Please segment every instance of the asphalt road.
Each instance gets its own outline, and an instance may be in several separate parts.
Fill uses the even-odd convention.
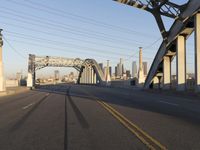
[[[0,97],[0,150],[134,150],[159,149],[182,150],[200,150],[200,99],[193,97],[193,98],[154,93],[138,90],[140,89],[128,89],[106,88],[94,86],[78,85],[56,85],[52,86],[43,86],[38,89],[11,96],[4,97]]]

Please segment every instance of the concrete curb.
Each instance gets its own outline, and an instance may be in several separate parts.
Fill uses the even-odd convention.
[[[26,87],[16,87],[14,88],[6,88],[8,89],[4,92],[0,92],[0,97],[3,97],[17,94],[22,93],[30,90]]]

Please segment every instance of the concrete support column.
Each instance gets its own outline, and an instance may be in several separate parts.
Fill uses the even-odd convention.
[[[86,66],[84,70],[85,74],[84,72],[85,76],[84,74],[85,78],[85,85],[87,82],[87,70]]]
[[[2,92],[6,91],[5,84],[4,72],[3,67],[3,61],[2,48],[3,44],[2,35],[1,33],[2,29],[0,29],[0,92]]]
[[[186,88],[186,41],[185,37],[180,35],[179,37],[178,35],[177,42],[177,56],[176,60],[177,62],[176,61],[177,68],[176,66],[177,82],[177,90],[180,91],[184,91]]]
[[[27,80],[27,87],[32,88],[33,86],[33,74],[32,73],[28,73]]]
[[[163,60],[163,89],[170,89],[171,85],[171,58],[169,56],[165,56]]]
[[[159,79],[156,75],[153,80],[153,88],[158,89],[159,87]]]
[[[89,67],[88,70],[88,83],[91,84],[91,67]]]
[[[87,69],[85,67],[84,69],[84,84],[86,84],[87,80],[87,72],[86,74]]]
[[[200,92],[200,13],[197,13],[195,17],[195,39],[194,37],[195,43],[195,75],[196,85],[196,89],[195,87],[196,92]]]
[[[91,68],[91,84],[94,84],[94,70],[95,69]]]
[[[94,81],[94,84],[96,84],[96,73],[94,71],[94,79],[93,77]]]
[[[90,83],[89,82],[89,68],[87,66],[86,71],[86,84]]]

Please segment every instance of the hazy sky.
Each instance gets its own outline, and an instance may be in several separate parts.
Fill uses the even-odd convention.
[[[123,58],[125,61],[125,68],[130,70],[132,61],[138,61],[138,47],[144,47],[143,52],[143,60],[148,62],[149,67],[162,41],[158,40],[161,36],[156,23],[153,17],[150,13],[128,6],[117,3],[111,0],[50,0],[0,0],[1,4],[0,15],[0,28],[4,29],[3,34],[10,44],[9,46],[4,40],[3,54],[4,58],[5,70],[7,76],[14,76],[15,73],[20,71],[27,72],[27,66],[28,54],[56,56],[60,56],[72,58],[76,58],[78,57],[84,59],[89,58],[93,58],[100,62],[106,63],[106,60],[110,60],[111,66],[115,66],[119,62],[119,58]],[[193,37],[192,35],[187,44],[188,52],[187,50],[188,56],[187,60],[188,66],[188,72],[193,72],[193,53]],[[39,71],[39,75],[51,74],[56,68],[46,68],[46,69]],[[173,21],[173,20],[167,19],[165,22],[168,29]],[[70,69],[64,68],[60,70],[64,72],[70,71]],[[187,0],[177,0],[178,3],[183,3]],[[173,73],[175,69],[173,64]],[[129,57],[133,55],[135,57]]]

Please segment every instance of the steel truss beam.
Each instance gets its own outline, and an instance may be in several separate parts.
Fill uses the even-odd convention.
[[[178,5],[169,1],[170,0],[113,0],[130,6],[131,6],[144,10],[148,11],[148,12],[152,13],[155,18],[160,31],[164,41],[167,41],[167,37],[168,33],[166,30],[161,16],[170,17],[168,18],[178,19],[179,17],[179,16],[186,6],[186,4],[182,5]]]
[[[87,59],[83,60],[79,58],[74,59],[74,58],[55,57],[49,56],[36,56],[32,54],[29,54],[28,72],[30,75],[31,73],[31,78],[33,78],[34,79],[30,81],[35,81],[35,71],[39,70],[46,67],[72,67],[76,69],[79,73],[78,83],[80,83],[80,78],[84,67],[85,68],[90,68],[94,69],[94,70],[96,74],[98,79],[99,79],[101,85],[104,81],[105,81],[103,73],[100,67],[97,62],[93,59]]]
[[[169,30],[166,35],[162,34],[165,32],[160,32],[163,36],[163,41],[160,46],[149,71],[144,87],[149,89],[149,87],[153,81],[154,77],[159,77],[160,75],[163,76],[163,58],[166,56],[171,57],[171,62],[176,55],[177,48],[176,41],[176,40],[179,35],[182,35],[186,37],[186,39],[191,35],[194,30],[194,15],[200,11],[200,1],[198,0],[188,0],[188,3],[181,6],[178,5],[173,3],[169,2],[169,0],[146,0],[145,2],[141,0],[113,0],[119,2],[139,8],[150,12],[155,16],[157,11],[158,16],[156,20],[161,31],[162,27],[162,21],[159,17],[161,18],[161,15],[176,19],[174,21],[174,22]],[[167,11],[163,11],[163,7],[168,7]],[[170,9],[176,10],[175,13],[171,13]],[[159,22],[159,19],[161,21],[161,25]]]

